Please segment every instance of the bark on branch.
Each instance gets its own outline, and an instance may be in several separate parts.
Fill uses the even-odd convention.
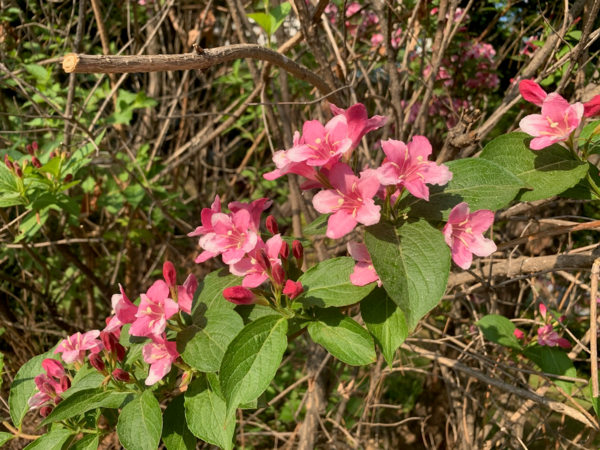
[[[306,81],[318,89],[324,95],[331,92],[329,85],[319,76],[305,67],[288,58],[280,53],[258,45],[250,44],[238,44],[184,54],[162,55],[129,55],[111,56],[78,54],[72,53],[66,55],[63,61],[63,69],[68,73],[135,73],[182,70],[206,69],[218,64],[233,60],[249,58],[266,61],[288,72],[298,79]]]

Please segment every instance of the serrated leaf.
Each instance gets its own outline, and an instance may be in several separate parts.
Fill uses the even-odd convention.
[[[230,344],[224,356],[219,373],[220,386],[227,401],[228,415],[240,404],[252,401],[261,395],[266,389],[275,375],[287,346],[287,318],[276,315],[259,318],[245,327]]]
[[[334,306],[338,307],[350,305],[358,302],[370,293],[376,285],[376,283],[371,283],[365,286],[355,286],[350,281],[350,276],[354,269],[356,263],[352,258],[346,257],[341,257],[326,260],[307,270],[299,279],[304,289],[304,293],[296,299],[296,303],[300,304],[306,308],[314,306],[325,308]]]
[[[378,224],[367,228],[365,235],[365,242],[372,258],[373,264],[388,294],[404,313],[408,329],[413,330],[421,319],[439,303],[445,291],[450,269],[450,251],[441,232],[424,220],[411,220],[402,223],[396,230],[392,224],[382,221]]]
[[[447,220],[450,212],[454,206],[462,202],[468,203],[471,211],[475,211],[483,209],[496,210],[506,206],[518,193],[525,185],[522,181],[510,172],[494,162],[479,158],[468,158],[446,163],[453,175],[452,179],[446,186],[429,185],[429,202],[406,194],[398,207],[410,217],[416,217],[439,220]]]
[[[392,367],[396,351],[402,344],[408,336],[408,330],[404,314],[398,306],[389,296],[384,288],[377,288],[361,301],[361,314],[367,328],[370,333],[374,338],[389,366]]]
[[[184,402],[184,395],[179,395],[171,401],[164,413],[164,421],[162,437],[164,443],[167,450],[194,450],[196,447],[197,440],[189,429],[186,420]]]
[[[123,409],[118,419],[117,430],[118,435],[121,445],[127,450],[156,450],[159,446],[162,430],[162,414],[160,406],[152,391],[147,389],[143,394],[126,405]]]
[[[25,64],[25,67],[28,73],[36,78],[38,84],[46,84],[50,79],[50,75],[47,69],[42,66],[35,64]]]
[[[517,199],[524,201],[531,201],[549,198],[575,186],[586,174],[587,166],[585,162],[576,160],[572,154],[565,148],[557,144],[552,145],[541,150],[530,150],[529,145],[532,138],[525,133],[515,132],[500,136],[488,144],[481,153],[480,158],[495,162],[514,174],[533,190],[522,191]]]
[[[577,372],[572,361],[565,352],[558,348],[554,348],[536,345],[526,350],[524,354],[546,373],[557,375],[572,377],[577,377]],[[561,387],[564,391],[570,395],[572,390],[573,382],[554,379],[551,379],[556,385]]]
[[[225,288],[242,284],[242,278],[234,275],[230,274],[227,268],[222,268],[207,275],[202,282],[200,282],[193,301],[192,308],[192,317],[197,320],[209,309],[215,309],[220,308],[229,309],[233,309],[236,305],[224,299],[222,293]]]
[[[3,162],[0,162],[0,192],[19,192],[15,177],[15,176],[6,166]]]
[[[513,349],[517,351],[522,351],[522,347],[518,340],[514,334],[516,327],[509,319],[503,316],[492,314],[482,317],[476,324],[481,330],[484,336],[490,341]]]
[[[211,444],[216,445],[225,450],[231,450],[233,447],[233,436],[235,432],[236,425],[235,420],[235,409],[228,414],[226,402],[208,387],[205,377],[200,377],[192,382],[185,394],[185,411],[186,417],[190,430],[199,438]]]
[[[328,220],[331,214],[323,214],[314,221],[302,229],[304,235],[325,235],[327,230],[327,226]]]
[[[78,391],[66,398],[54,408],[50,415],[42,422],[42,426],[53,422],[62,421],[79,415],[91,410],[102,407],[115,408],[121,405],[131,393],[111,391],[106,391],[102,388],[92,388]]]
[[[24,450],[61,450],[63,446],[71,436],[71,431],[63,428],[58,428],[52,430],[48,433],[37,439],[25,447]]]
[[[560,197],[573,199],[596,200],[600,199],[599,197],[586,177],[584,177],[573,187],[559,194]],[[588,172],[593,182],[598,186],[600,186],[600,170],[594,165],[588,162]]]
[[[141,202],[146,194],[145,190],[141,185],[137,184],[131,184],[124,190],[123,194],[129,204],[135,209]]]
[[[373,339],[367,331],[355,321],[349,317],[343,314],[336,308],[328,308],[328,309],[316,311],[316,321],[312,322],[308,325],[308,331],[312,339],[317,343],[321,345],[334,356],[338,359],[347,364],[355,366],[359,366],[369,364],[376,361],[376,356]]]
[[[225,352],[229,344],[244,327],[242,319],[234,310],[221,308],[221,309],[210,309],[199,319],[198,323],[188,327],[177,335],[177,348],[183,360],[193,368],[202,372],[215,372],[219,370]]]
[[[81,439],[73,444],[69,449],[72,450],[96,450],[99,445],[99,435],[95,434],[87,434]]]
[[[0,432],[0,446],[4,445],[7,442],[16,437],[12,433]]]

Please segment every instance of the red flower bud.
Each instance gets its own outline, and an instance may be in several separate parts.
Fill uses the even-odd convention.
[[[65,375],[60,378],[60,382],[61,388],[63,392],[67,390],[71,387],[71,381],[69,377]]]
[[[166,261],[163,266],[163,275],[166,282],[169,288],[177,288],[177,275],[176,270],[172,262]]]
[[[55,389],[53,385],[47,382],[43,382],[45,383],[42,383],[42,387],[41,391],[49,395],[53,395],[56,393]]]
[[[278,234],[279,230],[278,229],[278,225],[277,221],[273,215],[271,215],[267,217],[266,222],[266,226],[268,231],[273,235],[274,235]]]
[[[125,354],[126,350],[124,346],[119,343],[117,343],[115,347],[117,359],[118,362],[122,362],[125,356]]]
[[[38,151],[39,147],[37,141],[33,141],[32,146],[33,151],[36,152]]]
[[[271,271],[271,264],[268,256],[265,250],[261,249],[256,252],[256,259],[259,265],[268,273]]]
[[[102,358],[98,353],[94,353],[89,356],[89,361],[92,367],[93,367],[100,372],[104,372],[106,368],[106,366]]]
[[[49,158],[52,159],[56,156],[56,152],[55,151],[51,151],[49,155]]]
[[[19,178],[23,178],[23,174],[22,170],[18,164],[18,162],[16,161],[12,164],[14,165],[14,169],[16,174]]]
[[[292,251],[294,256],[298,262],[299,269],[302,265],[304,254],[304,250],[303,246],[300,241],[296,240],[294,240],[292,246]]]
[[[280,250],[280,254],[281,258],[286,259],[289,257],[290,252],[290,248],[288,243],[284,241],[283,240],[282,245]]]
[[[71,182],[73,178],[73,175],[71,174],[67,174],[64,179],[64,182],[67,183]]]
[[[297,281],[295,282],[291,280],[287,280],[283,293],[293,300],[304,292],[301,282]]]
[[[32,156],[31,162],[32,160],[32,164],[35,168],[39,168],[38,169],[42,167],[42,165],[38,158],[36,156]]]
[[[104,331],[103,331],[99,334],[105,349],[110,353],[112,353],[118,341],[116,337],[113,333]]]
[[[31,155],[32,155],[33,157],[34,153],[32,145],[28,144],[26,147],[27,152]]]
[[[131,378],[129,373],[121,369],[116,368],[112,373],[113,378],[118,381],[125,382],[129,382]]]
[[[523,339],[524,337],[525,336],[523,331],[517,328],[516,328],[513,333],[516,338],[519,339]]]
[[[8,154],[5,154],[4,159],[5,165],[9,168],[7,169],[12,170],[14,169],[14,165],[13,164],[10,160]]]
[[[44,418],[48,417],[48,415],[52,412],[53,408],[54,407],[48,406],[42,406],[44,407],[40,408],[40,415]]]
[[[223,295],[226,300],[235,304],[241,305],[245,305],[252,304],[256,302],[256,297],[254,293],[248,289],[244,287],[240,286],[235,286],[233,287],[228,287],[223,291]]]
[[[62,397],[58,396],[54,398],[54,404],[57,405],[63,401]]]
[[[283,268],[280,264],[275,264],[273,267],[272,272],[272,276],[274,284],[278,286],[282,286],[285,281],[286,276],[285,272]]]

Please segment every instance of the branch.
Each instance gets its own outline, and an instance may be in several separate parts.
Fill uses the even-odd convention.
[[[181,70],[207,69],[218,64],[233,60],[249,58],[266,61],[285,70],[297,78],[306,81],[318,89],[324,94],[328,94],[332,90],[325,81],[312,71],[279,53],[262,46],[251,44],[239,44],[183,54],[169,55],[129,55],[111,56],[76,54],[72,53],[66,55],[63,61],[63,69],[68,73],[134,73]]]

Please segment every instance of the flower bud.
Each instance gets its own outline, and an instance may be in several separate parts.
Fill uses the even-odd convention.
[[[121,369],[116,368],[112,373],[113,378],[118,381],[125,382],[129,382],[131,378],[129,373]]]
[[[73,178],[73,175],[71,174],[67,174],[64,179],[64,182],[67,183],[71,182]]]
[[[295,282],[291,280],[287,280],[283,293],[293,300],[304,292],[301,282],[297,281]]]
[[[244,287],[240,286],[235,286],[233,287],[228,287],[223,291],[223,295],[226,300],[235,304],[241,305],[245,305],[252,304],[256,302],[256,297],[254,293],[248,289]]]
[[[271,269],[271,264],[268,256],[265,250],[263,249],[259,249],[256,253],[256,259],[258,264],[268,273],[270,273]]]
[[[70,388],[71,386],[71,379],[67,376],[65,375],[61,377],[60,382],[62,392],[64,392]]]
[[[24,160],[22,164],[23,168],[22,166],[23,170],[27,167],[28,163],[29,165],[29,160]]]
[[[40,415],[44,418],[48,417],[48,415],[52,412],[53,408],[54,407],[48,406],[42,406],[44,407],[40,408]]]
[[[54,400],[54,404],[57,405],[63,401],[63,398],[59,396],[56,396]]]
[[[282,259],[287,259],[289,256],[290,252],[290,248],[288,243],[284,241],[283,240],[282,245],[280,251],[280,255]]]
[[[102,373],[105,372],[106,366],[102,358],[98,353],[94,353],[89,356],[89,361],[92,367],[93,367],[97,370]]]
[[[516,328],[513,333],[516,338],[519,339],[523,339],[524,337],[524,332],[517,328]]]
[[[62,365],[59,361],[53,359],[47,358],[42,361],[42,366],[48,375],[48,376],[52,377],[59,378],[65,375],[65,371]]]
[[[278,223],[273,215],[271,215],[267,217],[266,222],[266,226],[268,231],[273,235],[275,235],[279,233],[278,227]]]
[[[176,270],[172,262],[166,261],[163,266],[163,276],[169,288],[176,288],[177,284],[177,275]]]
[[[115,347],[117,359],[118,362],[122,362],[125,356],[125,351],[126,353],[125,347],[119,343],[117,343]]]
[[[13,164],[10,160],[8,154],[5,154],[4,159],[5,164],[9,170],[13,170],[14,169],[14,165]]]
[[[35,168],[39,168],[38,169],[42,167],[42,165],[38,158],[36,156],[32,156],[31,162],[32,160],[32,164]]]
[[[19,163],[15,161],[13,164],[14,166],[15,173],[19,178],[23,178],[23,173],[21,167],[17,164]]]
[[[285,272],[283,268],[280,264],[275,264],[273,267],[272,272],[272,276],[274,284],[278,286],[282,286],[285,281],[286,276]]]
[[[32,146],[33,151],[36,152],[38,151],[39,147],[37,141],[33,141]]]
[[[27,152],[31,155],[32,155],[33,157],[34,153],[32,145],[28,144],[26,147]]]
[[[296,240],[294,240],[292,246],[292,252],[298,263],[298,268],[299,268],[303,265],[304,250],[303,246],[300,241]]]
[[[112,353],[118,341],[114,335],[114,334],[110,332],[103,331],[100,333],[100,337],[105,348],[107,352]]]
[[[184,388],[188,386],[192,379],[192,374],[191,370],[184,371],[184,372],[182,376],[181,382],[179,386],[180,389]]]
[[[66,151],[65,153],[64,151],[64,157],[65,159],[69,159],[71,155],[70,151]]]
[[[56,152],[55,151],[51,151],[49,155],[49,158],[52,159],[56,156]]]

